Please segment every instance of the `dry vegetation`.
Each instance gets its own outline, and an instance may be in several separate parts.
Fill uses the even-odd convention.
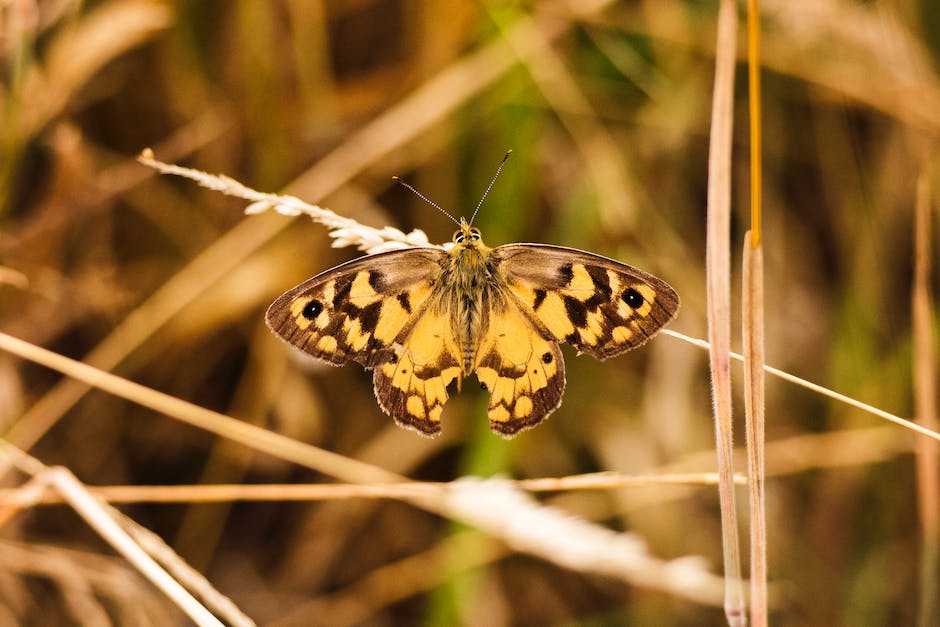
[[[469,384],[447,404],[443,436],[430,441],[399,429],[376,407],[369,375],[356,365],[335,369],[295,358],[263,325],[263,311],[281,291],[355,254],[334,249],[323,225],[271,212],[243,216],[247,203],[145,167],[134,158],[146,146],[162,160],[229,176],[259,191],[287,193],[369,226],[424,230],[432,242],[448,241],[454,225],[390,180],[398,174],[456,214],[472,208],[506,148],[516,151],[476,221],[489,244],[540,241],[593,250],[649,270],[677,287],[684,304],[671,329],[702,339],[706,333],[705,214],[717,20],[716,2],[463,2],[313,1],[2,0],[0,12],[0,426],[4,483],[0,497],[0,624],[183,624],[211,619],[186,598],[179,581],[227,623],[289,625],[585,625],[723,624],[721,530],[708,354],[674,336],[662,335],[642,349],[603,364],[568,353],[568,385],[563,405],[546,423],[508,443],[487,431],[484,394]],[[778,368],[936,429],[935,311],[936,149],[940,123],[940,21],[929,1],[769,0],[763,1],[763,255],[767,361]],[[937,624],[939,510],[936,443],[872,414],[770,376],[766,391],[767,539],[772,625]],[[740,311],[741,251],[749,220],[747,72],[739,64],[734,99],[731,222],[732,312]],[[731,364],[737,472],[744,472],[742,368]],[[737,487],[743,555],[748,555],[744,480]],[[731,348],[741,346],[739,314],[733,313]],[[517,484],[471,480],[496,476],[526,481]]]

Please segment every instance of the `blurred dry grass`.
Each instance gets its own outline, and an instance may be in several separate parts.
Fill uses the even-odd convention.
[[[549,421],[508,444],[486,431],[483,395],[469,386],[446,406],[444,436],[429,441],[398,429],[375,406],[369,376],[356,366],[334,369],[295,363],[263,326],[263,309],[279,292],[351,255],[330,249],[322,227],[273,215],[242,217],[242,204],[180,180],[156,176],[132,161],[139,149],[152,145],[160,158],[235,177],[257,189],[291,193],[368,224],[423,228],[434,241],[447,241],[453,225],[389,181],[397,173],[456,213],[473,205],[506,147],[516,152],[477,220],[489,243],[542,241],[594,250],[649,270],[673,284],[684,299],[676,330],[704,336],[704,205],[716,14],[714,3],[656,2],[441,3],[431,2],[171,2],[119,0],[92,3],[10,0],[1,4],[0,206],[0,330],[202,406],[415,479],[445,481],[465,476],[560,477],[601,470],[643,473],[715,470],[706,355],[668,336],[604,365],[571,355],[565,403]],[[764,251],[767,359],[778,367],[901,415],[913,414],[912,231],[919,173],[938,190],[935,154],[940,120],[939,31],[929,0],[869,3],[826,0],[764,1]],[[389,500],[286,501],[122,504],[124,514],[156,532],[244,611],[261,623],[320,624],[722,624],[721,609],[549,564],[403,502]],[[913,435],[807,391],[767,380],[768,557],[773,625],[913,624],[917,616],[921,560]],[[203,484],[319,482],[328,478],[173,421],[0,352],[0,431],[48,465],[63,465],[88,485],[193,485]],[[0,552],[0,623],[167,624],[184,618],[63,505],[50,504],[6,520]],[[640,535],[661,559],[703,554],[717,571],[722,558],[715,488],[656,486],[566,492],[542,499],[585,518]],[[747,213],[746,87],[738,72],[731,266],[737,268]],[[731,366],[738,396],[741,370]]]

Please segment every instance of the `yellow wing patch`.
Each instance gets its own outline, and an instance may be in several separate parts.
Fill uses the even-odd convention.
[[[383,363],[393,354],[392,347],[395,340],[419,313],[432,291],[433,282],[441,272],[441,265],[447,254],[442,250],[426,248],[397,251],[361,258],[337,267],[309,280],[280,296],[268,309],[266,321],[273,331],[295,347],[336,365],[354,361],[370,368]]]
[[[495,249],[501,256],[500,267],[506,278],[509,291],[555,339],[571,344],[581,352],[602,360],[619,354],[643,344],[674,316],[678,307],[678,298],[673,289],[659,279],[637,269],[586,252],[547,246],[522,245],[516,244]]]
[[[459,348],[454,340],[450,319],[430,306],[394,347],[394,353],[390,360],[375,368],[373,377],[375,394],[381,407],[401,425],[425,435],[436,435],[441,429],[440,419],[444,404],[448,398],[447,388],[454,379],[462,380],[462,373]]]
[[[490,392],[488,412],[491,429],[506,437],[511,437],[521,430],[532,427],[550,414],[560,404],[565,385],[564,362],[557,342],[544,337],[537,324],[509,300],[494,303],[490,309],[486,331],[481,339],[474,370],[482,387]]]

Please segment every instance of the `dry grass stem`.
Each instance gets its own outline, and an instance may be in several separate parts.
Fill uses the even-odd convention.
[[[929,429],[917,423],[855,399],[820,385],[811,382],[769,365],[764,365],[764,371],[776,377],[856,408],[898,425],[934,440],[940,441],[940,432]],[[664,329],[661,333],[692,344],[705,350],[709,350],[709,342],[697,339],[669,329]],[[743,362],[743,355],[730,351],[729,356],[733,359]]]
[[[409,503],[481,529],[518,550],[530,553],[569,568],[619,577],[635,585],[663,590],[702,603],[719,604],[723,580],[707,572],[699,559],[683,558],[666,562],[650,556],[637,536],[617,533],[541,505],[509,484],[498,480],[474,481],[453,482],[441,493],[413,488],[412,495],[402,498]],[[361,482],[399,482],[405,478],[372,465],[315,447],[205,409],[0,333],[0,348],[78,379],[88,384],[257,450],[348,481]],[[565,545],[560,552],[556,532],[564,535]]]
[[[171,15],[168,7],[154,0],[112,0],[98,4],[94,10],[55,37],[49,47],[43,67],[33,65],[30,71],[23,79],[21,102],[29,104],[18,111],[20,125],[8,127],[8,132],[19,131],[18,142],[26,141],[63,110],[74,96],[100,68],[133,47],[143,44],[170,23]]]
[[[452,482],[428,482],[411,481],[400,484],[273,484],[253,485],[239,484],[140,486],[109,486],[87,487],[90,493],[108,503],[162,503],[185,502],[199,503],[249,501],[301,501],[363,499],[403,499],[441,492],[448,489]],[[639,475],[626,475],[614,472],[601,472],[555,478],[543,478],[516,480],[502,480],[517,489],[529,492],[557,492],[619,489],[633,487],[673,486],[712,486],[718,483],[717,473],[710,472]],[[0,489],[0,506],[20,506],[25,502],[31,505],[61,503],[62,499],[56,492],[44,491],[39,484],[29,496],[23,495],[23,488],[11,489]],[[747,485],[747,477],[741,474],[735,476],[736,484]]]
[[[84,485],[66,467],[44,468],[33,476],[23,495],[33,495],[37,493],[33,486],[40,484],[57,492],[84,520],[93,529],[198,625],[221,627],[222,623],[165,570],[124,530],[119,522],[120,514],[102,503],[86,489]],[[24,454],[0,440],[2,455],[18,465],[23,466],[32,474],[39,463],[32,459],[28,465],[22,464]]]
[[[171,174],[192,180],[202,186],[224,194],[248,200],[252,203],[244,210],[247,215],[255,215],[272,210],[287,216],[305,215],[329,228],[329,236],[334,239],[333,248],[339,248],[353,245],[369,254],[404,248],[430,246],[427,236],[423,231],[416,229],[407,234],[392,227],[377,229],[363,225],[352,219],[343,217],[331,211],[305,202],[293,196],[258,192],[227,176],[210,174],[194,169],[164,163],[155,159],[151,150],[145,149],[138,158],[139,162],[164,174]]]
[[[934,316],[935,310],[930,285],[931,278],[932,220],[933,206],[929,174],[925,169],[918,177],[914,221],[914,273],[912,291],[913,364],[915,417],[920,425],[936,431],[940,425],[937,413],[937,367],[935,351]],[[940,624],[940,601],[936,592],[940,583],[940,461],[938,443],[919,437],[916,446],[916,463],[919,513],[921,530],[921,567],[920,571],[919,622],[922,626]]]
[[[155,533],[116,511],[112,510],[116,519],[131,538],[166,571],[175,580],[198,597],[204,605],[224,620],[226,624],[236,627],[250,627],[256,623],[246,614],[228,597],[215,588],[209,580],[193,568],[185,561]]]
[[[63,373],[80,381],[187,423],[258,450],[314,469],[345,480],[355,482],[397,482],[403,478],[374,466],[291,439],[195,405],[33,345],[0,332],[0,348]]]
[[[719,6],[711,129],[709,147],[706,254],[706,282],[709,349],[718,470],[720,478],[719,491],[722,520],[722,538],[724,569],[727,582],[724,607],[728,623],[734,627],[746,623],[744,595],[741,580],[740,554],[734,492],[732,452],[733,446],[730,364],[730,235],[731,169],[734,79],[737,23],[736,4],[733,0],[723,0]]]
[[[48,544],[16,542],[5,540],[0,542],[0,552],[6,573],[47,581],[69,600],[67,610],[71,624],[91,625],[96,624],[106,625],[115,623],[108,614],[108,608],[116,609],[116,616],[126,624],[170,624],[173,617],[169,608],[161,604],[158,592],[144,579],[134,575],[123,558],[118,556],[104,556],[88,551],[81,551]],[[23,624],[6,612],[2,618],[8,625]],[[4,592],[11,593],[12,586],[7,585]]]
[[[744,396],[748,477],[750,544],[750,614],[752,627],[766,627],[768,622],[767,561],[767,533],[765,495],[765,462],[764,327],[764,280],[762,234],[762,105],[760,84],[760,17],[759,0],[747,0],[749,133],[750,147],[750,184],[751,228],[745,236],[742,264],[742,350],[744,358]]]
[[[503,541],[515,550],[538,554],[550,551],[553,562],[575,570],[593,572],[618,578],[638,586],[655,588],[709,605],[721,605],[724,580],[707,572],[701,558],[685,557],[665,562],[650,555],[644,541],[637,534],[616,532],[574,517],[555,508],[540,505],[530,497],[499,480],[480,480],[467,478],[454,483],[445,496],[446,507],[456,519],[472,523],[476,527]]]
[[[742,325],[744,368],[744,394],[746,437],[747,442],[750,537],[750,590],[751,624],[757,627],[766,627],[768,619],[767,574],[767,539],[764,489],[765,485],[764,388],[764,343],[763,250],[761,245],[752,246],[752,230],[746,234],[744,245],[742,289]]]

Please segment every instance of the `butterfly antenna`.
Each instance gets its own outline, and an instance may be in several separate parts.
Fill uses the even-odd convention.
[[[411,185],[397,176],[393,176],[392,179],[404,187],[408,189],[421,199],[438,210],[449,218],[459,226],[461,223],[448,212],[435,202],[431,200],[421,193]]]
[[[512,153],[512,150],[508,150],[505,154],[496,171],[491,181],[482,196],[475,209],[469,222],[469,225],[473,223],[477,214],[483,203],[486,197],[492,188],[504,165]]]

